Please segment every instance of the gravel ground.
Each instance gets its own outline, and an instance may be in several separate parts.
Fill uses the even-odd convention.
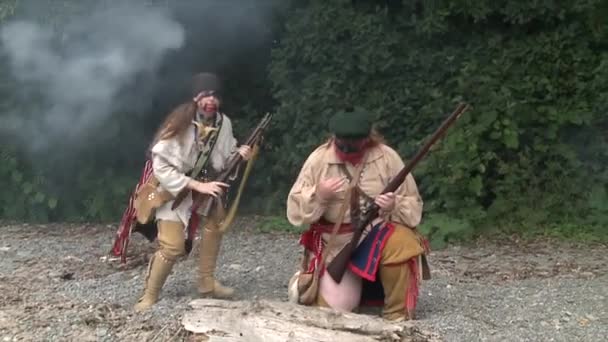
[[[80,226],[58,225],[39,226],[6,224],[0,227],[0,341],[180,341],[193,339],[180,326],[181,316],[192,298],[196,276],[196,249],[190,257],[177,264],[164,289],[161,300],[153,310],[141,315],[134,314],[131,309],[142,290],[142,281],[148,257],[155,248],[138,235],[132,238],[130,250],[134,256],[125,267],[107,258],[116,230],[116,226]],[[417,323],[423,328],[437,333],[447,341],[605,341],[608,333],[608,255],[606,246],[581,247],[562,243],[503,241],[498,244],[488,241],[479,241],[475,246],[450,248],[432,253],[430,257],[433,279],[422,284]],[[218,278],[237,289],[240,299],[263,298],[286,300],[286,283],[297,265],[300,252],[295,235],[256,233],[252,228],[254,219],[242,219],[226,237],[219,263]]]

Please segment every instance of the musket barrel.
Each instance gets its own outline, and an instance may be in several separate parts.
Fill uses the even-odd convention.
[[[332,278],[338,283],[340,283],[350,260],[351,256],[359,241],[364,230],[378,214],[379,207],[373,202],[369,207],[366,215],[355,228],[353,236],[350,242],[338,253],[327,267],[327,271]],[[468,104],[462,103],[457,106],[454,112],[444,121],[431,137],[404,168],[389,183],[381,193],[382,194],[396,191],[411,171],[428,152],[431,146],[444,135],[445,131],[469,108]]]

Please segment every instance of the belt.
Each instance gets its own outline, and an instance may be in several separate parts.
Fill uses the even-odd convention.
[[[329,221],[324,218],[322,218],[311,225],[311,229],[323,233],[331,233],[334,227],[335,223]],[[338,230],[338,234],[342,234],[349,233],[353,232],[353,226],[349,223],[344,223],[340,225]]]

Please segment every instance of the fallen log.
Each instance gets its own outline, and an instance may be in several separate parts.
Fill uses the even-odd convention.
[[[234,342],[238,341],[257,342],[279,342],[350,341],[354,342],[391,341],[431,342],[440,341],[438,336],[417,327],[413,321],[400,322],[396,323],[387,321],[379,317],[353,313],[344,313],[326,308],[316,308],[285,302],[260,300],[250,301],[228,301],[212,299],[197,299],[192,301],[182,320],[185,330],[202,336],[204,341],[215,342]]]

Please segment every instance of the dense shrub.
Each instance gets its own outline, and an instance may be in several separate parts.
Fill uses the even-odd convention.
[[[447,137],[414,173],[426,201],[428,229],[436,223],[444,235],[450,232],[473,233],[473,228],[504,225],[526,226],[573,223],[583,224],[605,222],[602,203],[606,203],[606,92],[608,85],[608,66],[605,42],[605,25],[596,14],[604,4],[596,1],[579,2],[557,1],[419,1],[383,7],[378,1],[328,1],[310,1],[309,5],[294,12],[287,20],[280,47],[274,50],[270,76],[274,84],[273,92],[279,101],[277,131],[290,131],[277,138],[283,148],[276,151],[273,173],[282,175],[274,179],[292,180],[303,158],[321,139],[329,114],[350,105],[364,106],[375,113],[381,130],[404,157],[411,156],[460,100],[473,106],[449,132]]]

